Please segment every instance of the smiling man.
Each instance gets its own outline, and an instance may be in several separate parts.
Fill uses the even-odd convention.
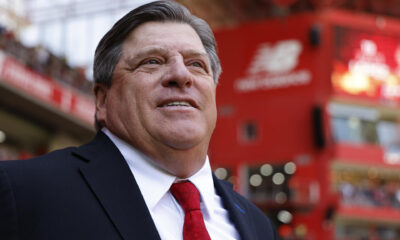
[[[199,37],[196,32],[190,25],[178,22],[147,22],[140,25],[130,33],[122,45],[121,57],[115,68],[111,87],[100,83],[96,84],[95,89],[97,112],[97,118],[100,124],[122,139],[142,152],[161,168],[174,175],[183,178],[191,176],[203,166],[205,161],[210,138],[216,123],[215,85],[213,78],[210,61]]]
[[[259,239],[277,239],[275,229],[266,216],[247,200],[232,190],[231,185],[216,178],[212,173],[207,154],[209,142],[216,123],[216,87],[221,70],[212,31],[204,21],[192,15],[186,8],[172,1],[157,1],[133,10],[118,21],[100,42],[96,50],[94,66],[97,135],[93,141],[80,147],[60,150],[31,160],[0,163],[0,240],[22,239],[45,239],[133,239],[194,240],[217,239],[225,240],[234,239],[254,240]]]

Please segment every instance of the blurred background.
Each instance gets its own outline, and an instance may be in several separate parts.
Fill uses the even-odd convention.
[[[400,239],[400,0],[176,0],[210,23],[216,35],[223,71],[217,91],[218,122],[211,144],[209,153],[215,173],[218,177],[232,182],[237,190],[258,205],[274,222],[283,240],[353,240]],[[95,133],[93,125],[92,66],[94,51],[99,40],[115,21],[132,9],[150,1],[140,0],[90,0],[0,0],[0,160],[29,158],[66,146],[81,144],[91,139]]]

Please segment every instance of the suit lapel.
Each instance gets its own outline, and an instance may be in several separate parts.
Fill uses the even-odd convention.
[[[137,184],[126,162],[118,150],[110,140],[100,131],[92,142],[77,149],[74,153],[80,157],[87,161],[87,165],[80,168],[81,173],[101,204],[123,239],[127,240],[140,239],[159,240],[160,238]]]
[[[214,184],[218,194],[221,198],[224,206],[229,213],[230,220],[232,221],[236,228],[242,240],[252,240],[256,238],[251,230],[252,226],[251,219],[247,210],[245,206],[239,202],[237,198],[234,196],[232,186],[228,183],[224,182],[220,180],[213,174]]]

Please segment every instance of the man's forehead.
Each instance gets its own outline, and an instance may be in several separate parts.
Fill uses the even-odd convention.
[[[137,56],[144,55],[149,55],[154,54],[167,55],[171,53],[171,49],[155,45],[149,45],[138,50],[135,55],[139,55]],[[188,56],[207,57],[208,56],[204,49],[198,49],[188,48],[186,49],[181,49],[179,52],[181,55]]]
[[[179,31],[187,34],[191,32],[193,37],[201,41],[201,37],[193,27],[189,24],[184,22],[172,21],[149,21],[140,24],[133,29],[128,35],[125,40],[125,42],[130,40],[139,39],[144,36],[149,35],[159,35],[164,34],[168,36],[170,32],[177,32],[177,30],[181,30]],[[151,39],[154,40],[164,40],[162,39]]]
[[[136,54],[149,54],[153,53],[166,54],[173,50],[179,50],[180,53],[184,55],[207,56],[206,51],[200,37],[194,29],[189,24],[185,23],[169,21],[165,22],[151,21],[142,24],[133,30],[125,40],[123,44],[124,46],[124,50],[129,51],[133,47],[139,47],[139,49],[135,49]]]

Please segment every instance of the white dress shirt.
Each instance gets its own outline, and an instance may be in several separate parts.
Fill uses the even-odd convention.
[[[183,239],[182,235],[184,220],[184,212],[169,190],[170,186],[178,179],[159,167],[150,159],[142,153],[114,135],[107,129],[103,128],[102,130],[112,141],[117,147],[127,162],[134,177],[138,185],[157,229],[162,240],[176,240]],[[221,199],[217,194],[214,187],[211,168],[207,157],[203,166],[199,171],[187,179],[193,183],[200,192],[200,205],[208,233],[213,240],[229,240],[240,239],[238,232],[229,218],[227,210],[223,208]]]

